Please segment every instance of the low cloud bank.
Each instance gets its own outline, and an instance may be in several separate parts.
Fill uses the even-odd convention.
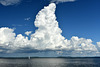
[[[98,50],[100,47],[100,42],[97,42],[97,45],[95,45],[93,44],[91,39],[79,38],[76,36],[72,36],[71,40],[66,39],[61,35],[62,31],[59,27],[58,23],[56,19],[55,13],[56,5],[53,3],[50,4],[50,5],[39,11],[39,13],[37,15],[34,23],[37,28],[38,26],[38,28],[33,35],[31,32],[32,31],[28,31],[24,33],[29,36],[30,34],[30,39],[26,36],[24,36],[21,34],[16,35],[16,33],[14,33],[14,29],[8,28],[9,27],[4,27],[0,28],[0,52],[11,53],[18,51],[19,52],[23,52],[32,51],[34,54],[35,50],[36,52],[45,51],[43,52],[54,51],[56,54],[61,55],[69,55],[73,56],[74,55],[81,56],[85,55],[84,56],[94,55],[92,56],[100,55],[99,50]]]

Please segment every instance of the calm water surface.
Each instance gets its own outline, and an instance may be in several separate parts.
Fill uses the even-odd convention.
[[[32,59],[0,59],[0,67],[100,67],[100,58],[34,58]]]

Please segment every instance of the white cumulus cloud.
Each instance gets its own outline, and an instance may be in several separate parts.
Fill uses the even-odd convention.
[[[77,0],[51,0],[51,3],[54,3],[55,1],[56,4],[66,2],[75,2]]]
[[[15,38],[16,33],[15,35],[14,30],[15,29],[11,29],[6,27],[2,27],[1,29],[0,27],[0,46],[7,46],[11,43],[12,43]]]
[[[0,0],[0,4],[1,4],[5,6],[14,5],[19,3],[20,2],[22,1],[20,0]]]
[[[95,54],[100,52],[98,50],[96,46],[96,45],[93,44],[91,39],[80,38],[76,36],[72,36],[71,40],[65,39],[65,37],[61,35],[62,31],[59,27],[59,25],[56,19],[55,13],[56,7],[57,6],[53,3],[52,2],[49,6],[45,7],[41,10],[39,12],[36,17],[34,24],[34,25],[39,28],[35,31],[35,33],[33,34],[30,33],[32,32],[30,31],[25,32],[26,35],[28,35],[31,34],[31,35],[30,36],[30,40],[29,38],[24,36],[21,34],[15,35],[17,34],[15,34],[13,29],[2,27],[4,28],[0,28],[0,45],[2,49],[1,49],[3,52],[3,48],[6,53],[13,52],[20,50],[20,51],[22,50],[27,51],[24,49],[29,48],[31,50],[43,51],[47,50],[56,51],[56,53],[62,55],[60,54],[64,55],[62,54],[69,55],[76,55],[81,56],[79,55],[84,56],[82,55],[87,56],[89,55],[87,54],[97,55]],[[98,43],[97,41],[97,45],[100,45],[99,41]],[[9,49],[10,50],[5,50],[5,49]]]

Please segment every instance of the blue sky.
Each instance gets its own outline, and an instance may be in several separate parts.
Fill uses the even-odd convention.
[[[96,42],[100,41],[100,30],[99,32],[100,26],[99,27],[100,23],[100,3],[99,5],[100,1],[98,0],[77,0],[76,2],[70,3],[72,2],[68,3],[69,2],[57,4],[57,9],[56,13],[57,19],[59,23],[60,28],[63,30],[62,35],[69,39],[73,36],[77,36],[86,38],[90,38],[91,39],[95,42]],[[30,0],[26,1],[28,0],[23,0],[22,2],[16,5],[4,6],[0,4],[0,27],[5,27],[16,28],[15,32],[19,34],[19,33],[24,34],[24,32],[29,30],[30,31],[35,31],[36,27],[35,29],[34,23],[35,17],[39,10],[41,10],[43,7],[48,5],[49,3],[49,1],[45,0],[33,0],[35,1]],[[32,18],[28,21],[26,21],[23,19],[31,17],[29,18]]]
[[[56,14],[55,12],[57,19],[57,20],[59,23],[59,27],[61,28],[62,32],[61,34],[66,38],[69,40],[70,40],[72,36],[78,36],[80,38],[92,39],[93,43],[94,45],[95,43],[100,41],[100,30],[99,32],[100,26],[100,0],[77,0],[74,2],[65,2],[56,4]],[[10,5],[5,5],[1,3],[0,6],[0,28],[5,27],[11,28],[16,30],[13,31],[16,33],[16,37],[19,34],[23,34],[21,35],[26,36],[24,33],[27,31],[32,31],[32,33],[35,33],[35,30],[39,28],[36,28],[34,24],[34,23],[36,16],[40,10],[44,8],[44,6],[48,6],[49,5],[51,0],[22,0],[22,1],[16,4]],[[30,37],[29,35],[28,37]]]

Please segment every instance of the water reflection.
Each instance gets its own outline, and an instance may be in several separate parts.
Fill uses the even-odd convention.
[[[0,67],[100,67],[100,58],[34,58],[32,59],[0,59]]]

